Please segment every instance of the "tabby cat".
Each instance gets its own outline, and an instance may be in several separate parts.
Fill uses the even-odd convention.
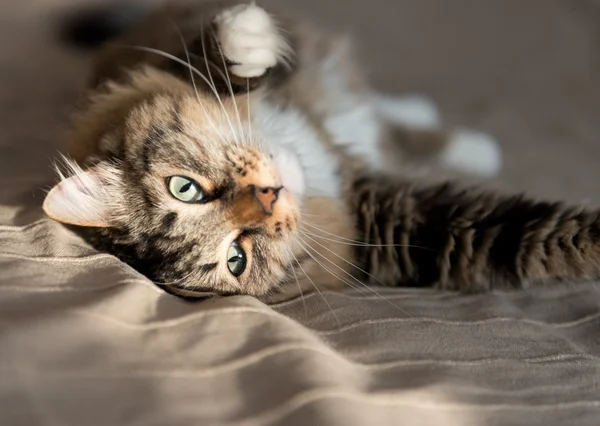
[[[459,290],[482,290],[500,287],[518,288],[553,278],[592,278],[600,271],[600,224],[598,213],[476,190],[463,190],[451,183],[428,184],[409,173],[412,160],[492,175],[500,165],[500,152],[492,140],[476,133],[446,132],[422,127],[435,121],[421,102],[380,97],[367,86],[344,38],[327,34],[249,2],[195,1],[170,3],[146,16],[118,40],[104,46],[96,57],[88,97],[74,119],[67,152],[66,173],[48,194],[43,206],[47,216],[78,229],[100,250],[111,252],[170,292],[186,297],[214,294],[246,294],[272,300],[314,290],[369,284],[427,286]]]

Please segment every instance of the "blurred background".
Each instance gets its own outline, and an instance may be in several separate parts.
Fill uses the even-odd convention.
[[[465,126],[490,133],[500,142],[505,154],[504,170],[495,184],[507,190],[523,190],[540,197],[598,204],[600,184],[600,2],[593,0],[364,0],[279,0],[277,4],[295,11],[325,26],[352,34],[373,85],[382,91],[395,94],[419,93],[431,97],[441,110],[445,124]],[[87,72],[88,55],[60,44],[56,24],[67,12],[103,3],[97,0],[21,0],[0,2],[0,171],[2,198],[12,207],[0,213],[17,224],[30,222],[36,213],[20,209],[22,204],[40,196],[30,189],[49,180],[49,159],[55,155],[66,113],[72,108],[83,86]],[[15,169],[22,178],[15,180]]]

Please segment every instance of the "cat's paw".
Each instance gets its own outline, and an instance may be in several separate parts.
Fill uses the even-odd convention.
[[[448,142],[441,155],[441,160],[444,165],[450,168],[472,174],[487,177],[497,175],[502,166],[502,152],[500,147],[497,142],[490,136],[484,133],[465,129],[461,129],[452,133]]]
[[[389,96],[378,94],[374,98],[376,108],[381,116],[389,122],[405,126],[428,129],[440,127],[440,115],[436,105],[432,100],[426,97],[418,95],[394,96]]]
[[[286,42],[270,15],[263,9],[253,4],[244,4],[227,9],[219,14],[215,19],[218,41],[225,56],[233,64],[229,70],[236,76],[244,78],[253,78],[262,76],[268,69],[276,65],[280,59],[284,58],[288,50]]]

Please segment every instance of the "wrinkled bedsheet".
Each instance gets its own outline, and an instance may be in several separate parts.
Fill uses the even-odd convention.
[[[48,165],[56,151],[65,114],[80,90],[87,59],[57,45],[52,39],[52,17],[80,0],[34,0],[0,3],[0,234],[0,424],[15,426],[54,425],[382,425],[598,425],[600,421],[600,285],[567,283],[523,292],[467,296],[423,290],[383,289],[324,293],[327,303],[317,294],[269,307],[249,297],[236,297],[189,303],[168,295],[114,257],[95,252],[65,228],[42,217],[39,206],[53,175]],[[375,83],[389,91],[422,91],[438,99],[447,120],[489,131],[500,139],[506,154],[506,170],[497,182],[508,189],[525,189],[539,195],[597,202],[600,177],[599,79],[595,60],[597,29],[595,2],[582,2],[589,10],[558,0],[476,2],[455,0],[446,8],[446,0],[398,1],[372,0],[368,6],[374,17],[364,22],[364,1],[346,1],[343,14],[334,2],[306,1],[295,5],[329,23],[353,28],[373,69]],[[397,56],[385,53],[394,46]]]

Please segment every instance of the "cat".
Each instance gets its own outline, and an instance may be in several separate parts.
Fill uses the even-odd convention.
[[[249,1],[193,1],[169,3],[149,14],[124,35],[100,49],[94,62],[88,97],[74,118],[60,181],[48,192],[42,208],[50,218],[75,228],[100,250],[112,253],[169,292],[182,297],[245,294],[268,300],[279,300],[322,289],[337,290],[345,286],[380,285],[430,286],[460,291],[518,288],[555,278],[593,278],[600,270],[599,213],[475,189],[463,189],[452,182],[428,183],[409,172],[414,161],[486,175],[496,174],[501,164],[501,150],[491,138],[472,132],[439,131],[435,110],[422,99],[395,99],[377,94],[368,86],[345,38],[330,34]]]

